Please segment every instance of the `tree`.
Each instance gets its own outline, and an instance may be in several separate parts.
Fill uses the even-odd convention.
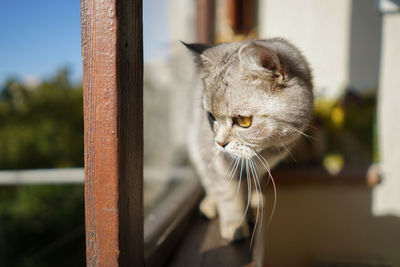
[[[61,69],[54,77],[42,82],[34,88],[28,88],[16,79],[9,79],[0,91],[0,169],[46,168],[83,166],[83,122],[82,85],[74,85],[70,82],[68,69]]]

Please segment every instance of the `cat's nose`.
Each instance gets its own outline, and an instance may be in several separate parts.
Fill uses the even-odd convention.
[[[216,143],[223,148],[229,143],[227,142],[223,142],[217,141]]]

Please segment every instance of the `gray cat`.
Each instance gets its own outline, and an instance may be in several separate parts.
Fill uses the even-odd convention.
[[[309,123],[313,106],[312,80],[310,68],[305,58],[297,48],[284,39],[274,38],[266,40],[253,40],[209,46],[200,44],[184,44],[194,53],[203,85],[203,90],[197,90],[195,97],[201,99],[201,107],[194,107],[192,122],[190,128],[188,147],[190,156],[207,194],[200,204],[200,211],[209,218],[219,217],[221,237],[230,241],[241,239],[249,236],[249,229],[245,217],[251,201],[250,192],[256,192],[256,204],[257,208],[256,225],[255,262],[258,267],[264,264],[264,231],[259,229],[263,222],[263,202],[261,190],[263,180],[273,179],[269,170],[288,154],[297,139],[303,134]]]

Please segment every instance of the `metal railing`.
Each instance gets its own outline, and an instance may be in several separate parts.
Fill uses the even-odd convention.
[[[44,169],[22,170],[14,170],[0,171],[0,186],[9,185],[16,185],[39,184],[84,184],[84,168],[58,168],[56,169]]]

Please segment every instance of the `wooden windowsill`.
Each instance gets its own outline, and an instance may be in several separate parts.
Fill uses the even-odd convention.
[[[165,262],[174,251],[177,245],[180,241],[191,220],[193,213],[197,210],[198,204],[203,195],[203,191],[198,180],[194,178],[189,178],[184,181],[168,195],[168,197],[148,214],[144,223],[144,253],[146,266],[164,266]]]
[[[218,219],[212,220],[208,220],[197,213],[190,221],[190,227],[185,234],[184,238],[168,262],[166,266],[173,267],[184,267],[189,266],[193,267],[208,266],[228,266],[233,267],[238,266],[246,266],[251,262],[250,243],[249,239],[231,244],[221,238]]]

